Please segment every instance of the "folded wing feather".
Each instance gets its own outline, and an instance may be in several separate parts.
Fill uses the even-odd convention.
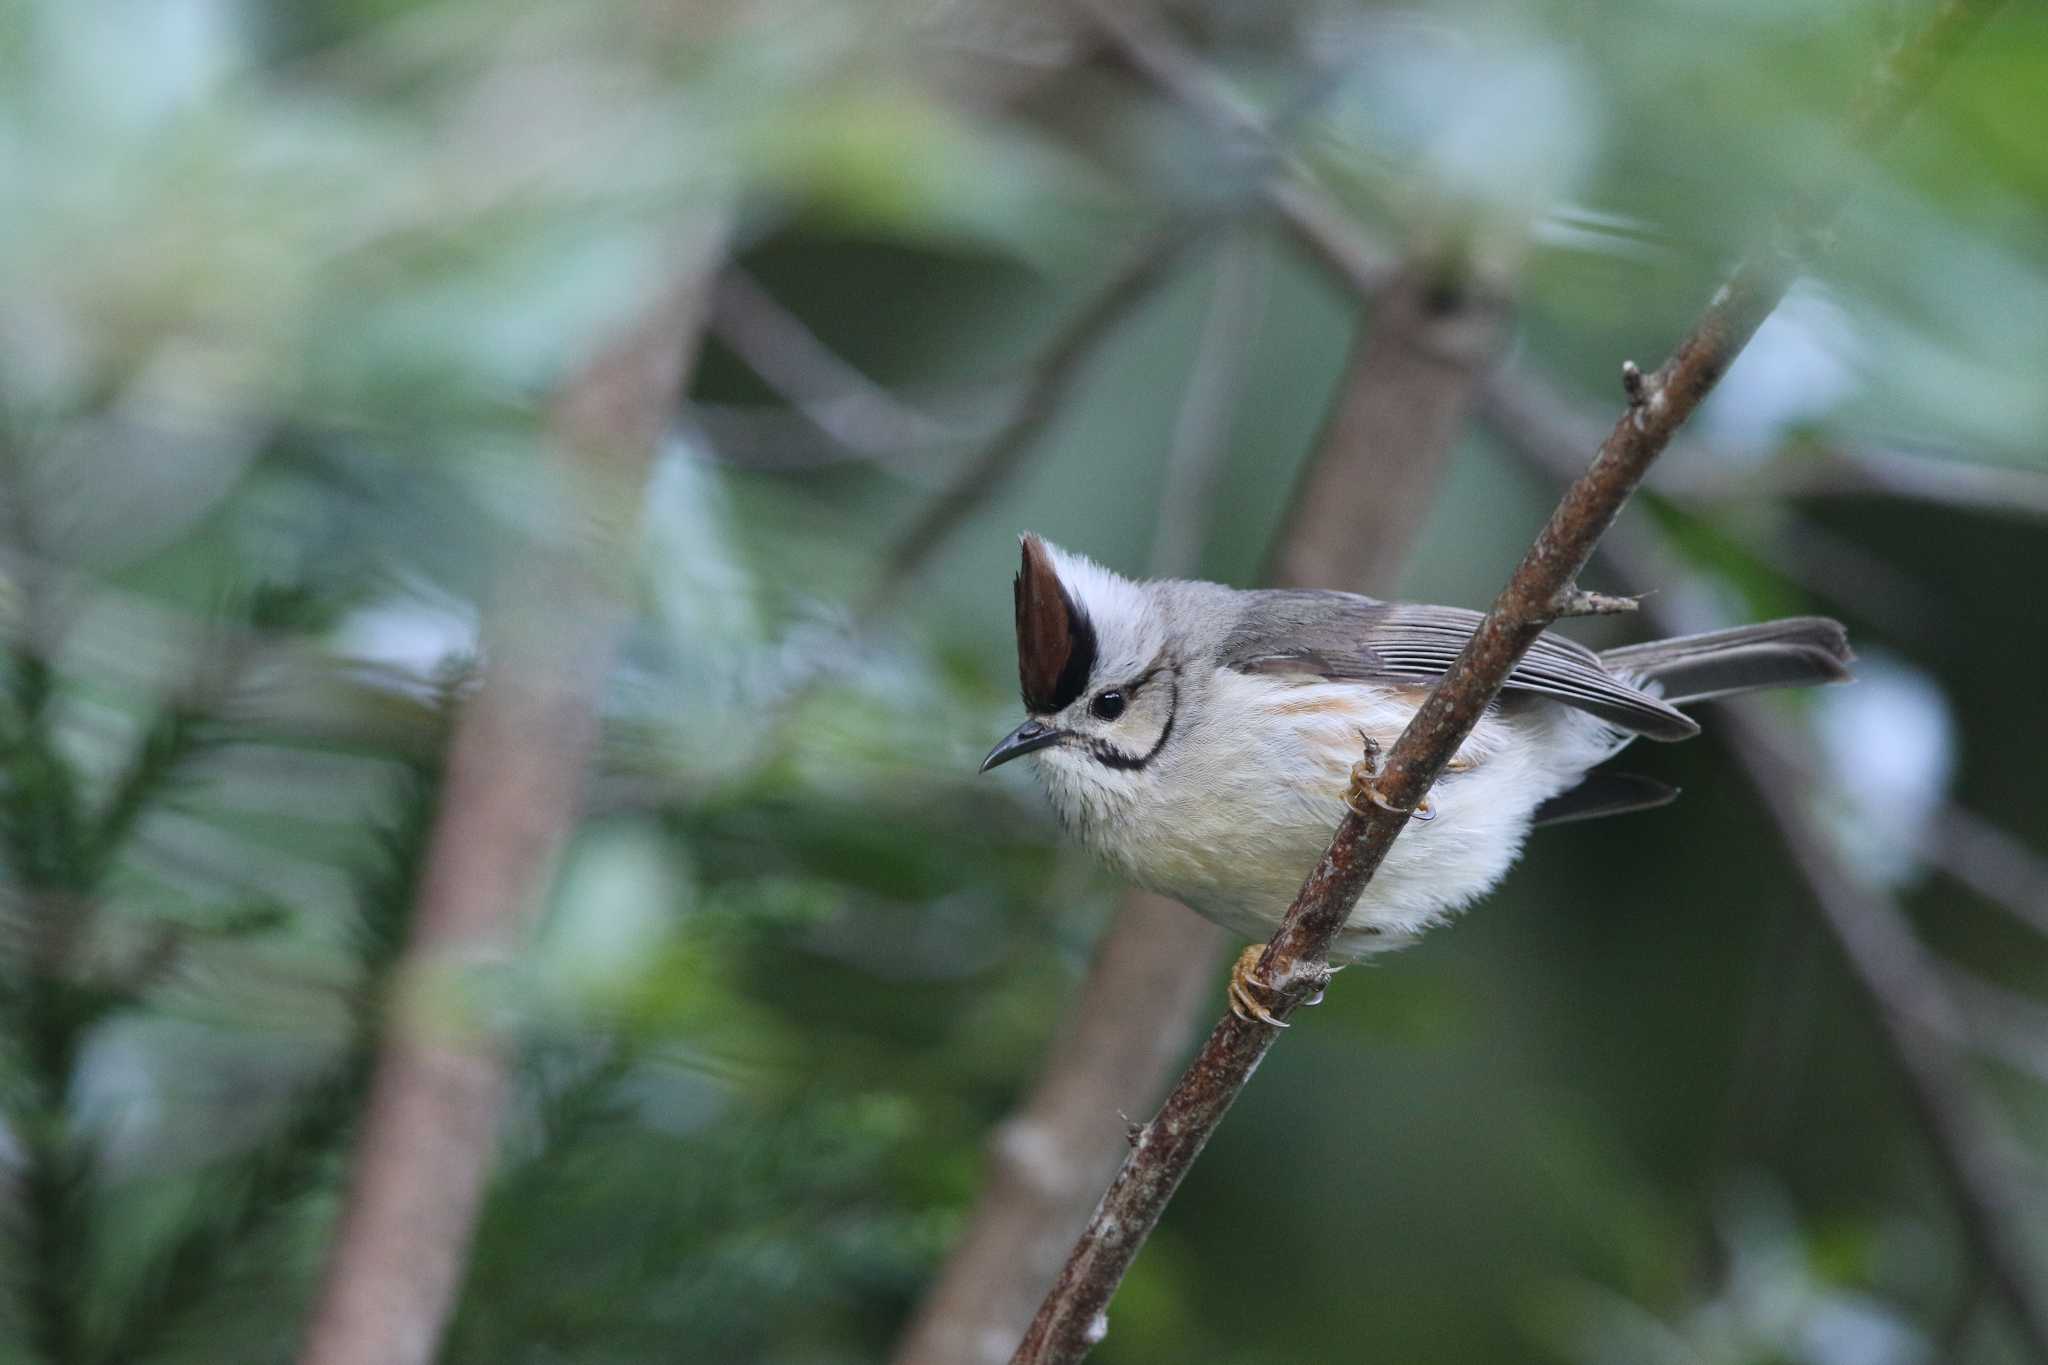
[[[1224,642],[1222,664],[1243,672],[1303,675],[1322,679],[1397,683],[1430,682],[1444,673],[1476,629],[1482,613],[1461,608],[1384,603],[1364,596],[1335,592],[1273,590],[1247,594],[1246,608]],[[1561,636],[1544,633],[1508,677],[1506,690],[1549,696],[1631,732],[1659,740],[1680,740],[1698,734],[1697,724],[1670,705],[1609,672],[1594,651]]]

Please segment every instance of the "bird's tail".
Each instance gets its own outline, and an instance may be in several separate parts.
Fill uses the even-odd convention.
[[[1656,683],[1665,702],[1682,704],[1766,688],[1820,684],[1848,680],[1852,655],[1843,625],[1823,617],[1798,617],[1611,649],[1600,656],[1607,669],[1645,684]]]

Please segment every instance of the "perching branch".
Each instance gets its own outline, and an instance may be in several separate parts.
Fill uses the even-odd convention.
[[[1792,265],[1777,243],[1736,269],[1668,360],[1631,389],[1628,406],[1602,443],[1589,469],[1572,485],[1466,646],[1432,690],[1346,816],[1258,961],[1257,974],[1274,995],[1274,1015],[1283,1021],[1328,981],[1327,948],[1399,832],[1501,687],[1514,665],[1549,624],[1603,535],[1680,424],[1691,414],[1784,294]],[[1019,1347],[1013,1363],[1079,1361],[1107,1330],[1107,1304],[1180,1183],[1277,1034],[1268,1026],[1225,1015],[1153,1120],[1137,1130],[1128,1156]],[[1917,102],[1943,64],[1995,6],[1995,0],[1948,0],[1919,34],[1885,61],[1850,116],[1853,141],[1865,150],[1879,143]],[[1788,218],[1786,237],[1817,227],[1823,206],[1806,204]]]
[[[505,1042],[490,1015],[484,972],[511,961],[544,890],[554,853],[572,824],[595,731],[600,690],[624,608],[608,576],[637,541],[638,507],[648,466],[695,355],[710,277],[723,245],[723,230],[706,225],[686,248],[683,267],[663,297],[568,384],[554,410],[565,496],[550,541],[510,556],[481,686],[458,722],[411,933],[396,968],[390,1009],[340,1224],[299,1358],[301,1365],[424,1365],[434,1357],[457,1292],[507,1089]]]

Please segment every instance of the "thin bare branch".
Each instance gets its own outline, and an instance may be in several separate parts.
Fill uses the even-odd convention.
[[[710,323],[713,334],[823,433],[847,449],[872,457],[890,458],[902,450],[959,443],[968,437],[965,431],[908,405],[836,354],[743,268],[734,263],[724,269],[713,296]]]
[[[2048,1285],[2010,1214],[2014,1192],[2024,1186],[1957,1053],[1972,1033],[1902,910],[1847,869],[1813,819],[1800,766],[1784,757],[1796,746],[1753,707],[1735,707],[1724,720],[1724,728],[1806,880],[1822,918],[1874,1011],[1965,1233],[2037,1359],[2048,1360]]]
[[[1291,236],[1363,301],[1379,295],[1402,262],[1361,232],[1340,207],[1306,181],[1273,141],[1274,126],[1140,7],[1107,0],[1068,0],[1106,40],[1109,51],[1168,98],[1182,105],[1223,137],[1236,140],[1267,162],[1269,169],[1256,188],[1260,199]]]
[[[2048,1082],[2048,1003],[1987,980],[1960,967],[1949,965],[1940,969],[1942,984],[1970,1024],[1970,1040],[1977,1048],[2036,1080]]]
[[[1682,500],[1701,501],[1759,497],[1824,498],[1876,497],[1906,500],[1996,517],[2035,520],[2048,518],[2048,476],[2034,470],[1860,443],[1802,440],[1762,461],[1736,458],[1705,448],[1692,450],[1655,485],[1659,492]]]
[[[915,485],[936,487],[955,466],[962,451],[977,448],[997,431],[1013,408],[1022,384],[997,380],[983,385],[904,394],[897,400],[949,433],[935,442],[868,448],[846,445],[798,407],[691,400],[684,409],[684,422],[701,435],[706,457],[717,462],[762,472],[783,473],[839,465],[864,464],[887,472]],[[837,396],[821,393],[809,406],[835,412],[841,406]]]
[[[2043,934],[2048,934],[2048,859],[1983,817],[1952,803],[1936,815],[1921,854],[1952,878]]]
[[[1096,349],[1114,327],[1165,282],[1193,244],[1208,233],[1212,219],[1189,219],[1166,226],[1141,245],[1054,339],[1043,354],[1005,425],[980,455],[965,465],[954,481],[925,508],[892,548],[860,614],[864,620],[881,614],[960,524],[1012,476],[1059,410]]]
[[[516,955],[558,846],[571,827],[596,730],[599,693],[625,609],[611,579],[636,540],[641,492],[654,449],[696,353],[709,280],[723,246],[723,230],[705,227],[689,245],[682,272],[660,300],[565,387],[554,412],[568,503],[550,541],[508,555],[483,683],[458,722],[410,939],[401,957],[343,1213],[299,1358],[301,1365],[424,1365],[435,1357],[461,1276],[507,1090],[505,1051],[479,976]]]
[[[1776,249],[1752,257],[1717,291],[1702,317],[1666,362],[1647,377],[1603,442],[1590,468],[1572,485],[1466,646],[1429,694],[1347,816],[1259,959],[1255,974],[1273,992],[1273,1015],[1282,1022],[1328,981],[1327,950],[1386,851],[1524,652],[1554,619],[1558,597],[1572,587],[1600,539],[1654,461],[1783,295],[1791,262]],[[1228,1015],[1220,1021],[1154,1119],[1139,1129],[1127,1157],[1016,1352],[1014,1363],[1079,1361],[1107,1330],[1107,1304],[1180,1183],[1277,1034],[1272,1028]],[[1916,39],[1887,59],[1851,115],[1857,145],[1873,146],[1919,98],[1946,56],[1983,21],[1994,0],[1948,0]],[[1823,206],[1801,205],[1789,221],[1803,231],[1819,224]]]
[[[1251,151],[1263,155],[1269,153],[1270,129],[1262,113],[1169,33],[1144,7],[1115,4],[1112,0],[1068,0],[1107,41],[1112,52],[1136,73],[1220,134],[1238,139]]]

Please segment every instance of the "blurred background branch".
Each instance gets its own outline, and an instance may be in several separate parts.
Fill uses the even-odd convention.
[[[1082,378],[1085,364],[1109,331],[1170,277],[1179,260],[1209,225],[1191,221],[1169,225],[1133,250],[1128,260],[1054,338],[1036,363],[1003,426],[977,457],[964,463],[960,471],[896,540],[868,597],[863,616],[871,619],[892,602],[961,523],[996,493],[1011,476],[1058,411],[1063,397]]]
[[[506,572],[476,694],[464,706],[451,735],[448,771],[417,893],[420,903],[400,957],[340,1222],[299,1359],[307,1365],[422,1365],[436,1358],[461,1278],[508,1091],[506,1045],[491,1017],[491,980],[519,957],[557,854],[573,825],[588,759],[596,740],[601,689],[624,616],[618,585],[606,582],[607,567],[633,545],[653,455],[688,376],[725,247],[723,226],[697,225],[694,240],[677,250],[676,280],[571,380],[555,404],[563,499],[542,543],[504,547]]]

